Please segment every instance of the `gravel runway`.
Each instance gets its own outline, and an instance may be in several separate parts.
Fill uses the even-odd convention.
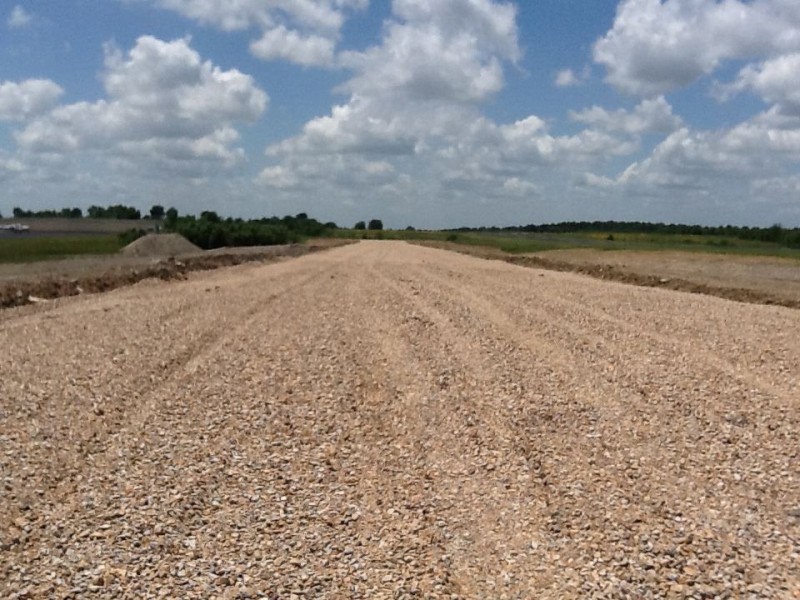
[[[266,598],[270,599],[431,598],[521,599],[534,598],[800,598],[800,312],[525,268],[397,242],[363,242],[287,261],[192,274],[183,282],[147,281],[105,294],[73,298],[0,312],[0,598]]]

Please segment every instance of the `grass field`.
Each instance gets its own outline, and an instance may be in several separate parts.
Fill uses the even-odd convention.
[[[780,257],[800,260],[800,249],[791,249],[779,244],[739,239],[734,237],[666,234],[586,232],[557,233],[429,231],[407,230],[364,230],[341,229],[331,232],[332,237],[342,239],[387,239],[411,241],[449,242],[471,246],[482,246],[513,254],[544,252],[554,250],[587,249],[602,251],[676,251],[701,253]],[[102,235],[38,236],[10,236],[0,238],[0,263],[29,262],[87,255],[106,255],[118,252],[124,244],[116,234],[107,233]]]
[[[511,254],[530,253],[578,248],[605,251],[631,250],[636,251],[675,251],[781,257],[800,259],[800,249],[793,249],[777,244],[720,236],[683,235],[632,233],[577,232],[573,233],[457,232],[389,230],[385,231],[337,230],[335,236],[350,239],[392,239],[412,241],[445,241],[468,245],[492,247]]]
[[[33,237],[15,236],[0,239],[0,263],[10,263],[31,262],[56,259],[84,255],[97,255],[112,254],[118,252],[124,244],[118,235],[96,235],[80,236],[76,235],[59,237],[37,236]]]

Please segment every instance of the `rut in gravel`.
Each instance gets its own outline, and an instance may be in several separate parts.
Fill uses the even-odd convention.
[[[599,281],[571,274],[540,271],[394,242],[365,242],[294,260],[195,274],[181,282],[145,282],[106,294],[5,311],[0,317],[0,342],[9,350],[0,359],[0,595],[13,597],[362,598],[800,598],[800,322],[795,311]]]

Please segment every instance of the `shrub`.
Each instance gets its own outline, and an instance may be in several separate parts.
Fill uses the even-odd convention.
[[[127,245],[140,238],[146,235],[146,231],[140,228],[132,228],[118,235],[121,245]]]

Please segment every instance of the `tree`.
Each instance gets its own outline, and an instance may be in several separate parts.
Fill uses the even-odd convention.
[[[154,205],[150,208],[150,215],[152,219],[156,219],[160,220],[164,218],[165,214],[165,210],[163,206],[158,204]]]
[[[383,225],[381,220],[379,219],[373,219],[369,221],[368,229],[371,230],[383,230]]]
[[[178,211],[174,207],[170,207],[165,214],[166,218],[165,222],[165,226],[170,229],[173,229],[177,223],[178,217]]]
[[[16,218],[20,218],[24,216],[24,210],[19,207],[14,207],[12,211],[14,217]]]
[[[366,229],[366,225],[364,221],[359,221],[354,225],[354,229],[357,230],[364,230]]]
[[[200,219],[212,223],[218,223],[222,220],[218,214],[214,211],[209,211],[208,210],[200,212]]]

